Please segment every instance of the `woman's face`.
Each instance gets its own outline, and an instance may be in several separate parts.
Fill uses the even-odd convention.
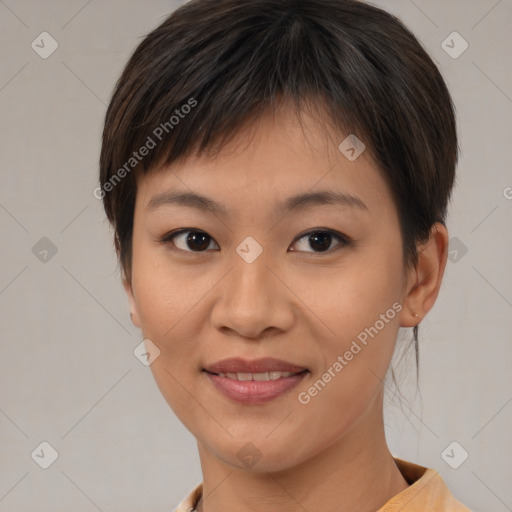
[[[249,458],[259,459],[253,470],[280,470],[300,464],[339,440],[381,406],[378,400],[400,326],[402,304],[409,286],[403,265],[401,236],[396,208],[385,182],[365,152],[352,161],[354,152],[344,146],[345,154],[338,147],[345,137],[329,136],[311,117],[304,115],[304,130],[290,111],[283,111],[273,119],[270,115],[243,131],[213,159],[192,159],[139,177],[134,217],[131,289],[127,286],[135,325],[161,352],[150,366],[157,383],[168,404],[201,445],[220,460],[240,468],[249,467]],[[265,374],[265,370],[285,369],[285,363],[299,375]],[[250,366],[241,366],[240,362],[214,367],[217,362],[240,357]],[[281,361],[272,367],[255,359],[272,358]],[[222,370],[231,376],[214,375]],[[185,230],[171,238],[170,233]],[[175,199],[185,193],[189,198]],[[300,201],[290,199],[304,195]]]

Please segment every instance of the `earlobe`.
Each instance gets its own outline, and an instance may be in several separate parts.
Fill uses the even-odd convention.
[[[140,328],[140,321],[138,313],[137,305],[135,299],[132,286],[130,281],[125,277],[123,277],[123,286],[127,295],[129,303],[130,311],[130,318],[134,326]]]
[[[448,251],[448,233],[446,227],[440,222],[433,224],[428,241],[418,247],[418,262],[414,269],[411,269],[407,286],[407,295],[404,300],[404,307],[401,313],[401,327],[412,327],[418,324],[432,308],[437,298],[446,266]]]

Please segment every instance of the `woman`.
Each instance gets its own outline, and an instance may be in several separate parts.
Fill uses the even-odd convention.
[[[383,389],[400,327],[412,327],[417,351],[417,326],[436,301],[446,264],[448,235],[444,222],[453,182],[458,151],[454,108],[442,76],[414,36],[392,15],[356,0],[191,0],[146,37],[133,54],[116,86],[106,117],[100,161],[100,194],[113,229],[133,323],[141,329],[153,375],[168,404],[196,439],[204,479],[177,507],[178,512],[321,510],[396,511],[469,511],[452,496],[437,471],[392,457],[385,440],[383,418]]]

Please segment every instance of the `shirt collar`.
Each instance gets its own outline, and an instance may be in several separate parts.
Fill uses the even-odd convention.
[[[391,498],[378,512],[393,512],[398,511],[405,512],[428,511],[436,512],[440,510],[445,510],[451,512],[472,512],[455,499],[452,495],[438,472],[430,468],[425,467],[394,457],[395,463],[409,485],[410,486]],[[203,486],[202,482],[197,484],[187,496],[179,503],[174,512],[193,512],[202,494]]]

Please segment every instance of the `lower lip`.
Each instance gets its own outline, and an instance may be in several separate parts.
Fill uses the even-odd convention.
[[[227,378],[204,371],[207,376],[219,391],[229,398],[238,402],[249,404],[258,404],[267,402],[276,398],[290,390],[299,384],[309,372],[305,371],[299,374],[279,379],[264,381],[241,381]]]

